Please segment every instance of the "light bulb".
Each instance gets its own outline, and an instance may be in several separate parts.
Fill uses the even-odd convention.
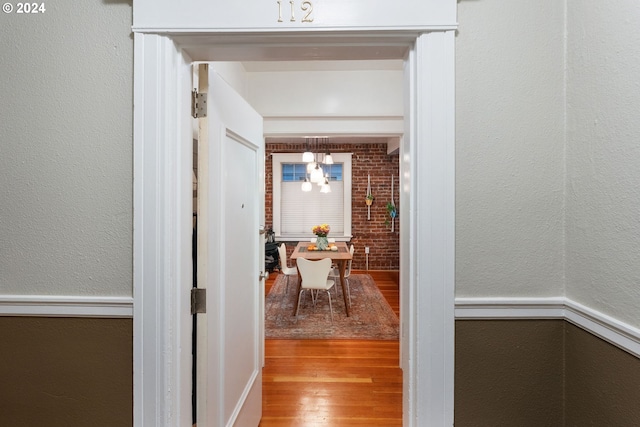
[[[316,167],[316,163],[314,162],[309,162],[306,167],[307,173],[311,173],[315,168]]]
[[[303,182],[301,187],[302,191],[307,192],[311,191],[312,189],[312,185],[310,181],[306,178],[305,178],[304,182]]]
[[[334,162],[330,153],[328,151],[325,156],[324,163],[329,165],[334,164]]]
[[[315,161],[314,160],[314,156],[312,152],[308,151],[307,151],[303,153],[302,157],[302,161],[306,163]]]
[[[328,180],[325,178],[320,190],[321,193],[327,193],[331,192],[331,189]]]
[[[315,168],[311,173],[310,181],[314,183],[322,183],[323,177],[322,168],[321,170],[317,163]]]

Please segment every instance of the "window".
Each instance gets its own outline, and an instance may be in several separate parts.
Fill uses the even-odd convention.
[[[349,240],[351,236],[351,153],[340,153],[332,154],[334,165],[323,165],[323,172],[329,175],[331,193],[320,193],[319,186],[314,184],[311,192],[303,192],[300,187],[306,176],[306,164],[301,161],[301,153],[274,153],[272,157],[273,173],[273,227],[277,239],[283,241],[306,240],[313,236],[311,230],[312,226],[325,222],[331,226],[330,236],[339,240]]]

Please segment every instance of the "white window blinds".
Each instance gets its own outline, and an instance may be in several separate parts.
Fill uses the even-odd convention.
[[[272,153],[273,227],[277,239],[283,241],[291,241],[307,239],[314,236],[310,229],[315,225],[326,223],[331,227],[329,237],[346,240],[351,239],[351,153],[339,153],[333,154],[334,162],[342,164],[342,181],[330,181],[331,193],[320,193],[320,187],[313,183],[313,191],[307,192],[302,191],[301,186],[302,182],[292,181],[282,181],[282,164],[301,162],[302,153]]]
[[[301,191],[301,182],[281,182],[281,235],[300,235],[311,234],[311,228],[315,225],[326,223],[331,227],[330,235],[344,235],[344,185],[342,181],[331,181],[331,193],[320,193],[320,187],[314,183],[312,191],[308,192]]]

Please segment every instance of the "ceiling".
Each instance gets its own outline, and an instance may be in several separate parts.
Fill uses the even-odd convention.
[[[403,66],[403,61],[399,59],[388,59],[384,60],[310,60],[288,61],[243,61],[242,64],[247,72],[271,72],[294,71],[363,71],[372,70],[376,71],[381,70],[402,70]]]
[[[321,36],[304,34],[270,35],[246,34],[219,35],[215,36],[189,35],[177,36],[176,40],[193,61],[235,61],[252,64],[247,65],[254,70],[260,71],[261,66],[272,68],[278,66],[277,61],[280,67],[307,67],[337,66],[346,65],[351,67],[386,66],[378,63],[378,61],[394,60],[402,61],[406,56],[413,38],[406,35],[356,36],[352,34],[332,32]],[[328,61],[324,64],[313,64],[317,61]],[[360,61],[373,61],[368,64]],[[336,64],[345,60],[345,64]],[[310,61],[304,65],[299,64]]]
[[[176,40],[194,62],[207,61],[241,62],[247,72],[326,71],[359,71],[402,70],[404,59],[407,54],[412,38],[405,35],[389,38],[387,34],[383,39],[373,36],[354,36],[350,34],[334,33],[312,38],[301,34],[292,41],[291,36],[267,36],[260,38],[255,35],[219,35],[214,37],[194,35],[177,36]],[[331,136],[331,143],[353,143],[374,142],[371,137],[342,136]],[[400,137],[392,136],[379,137],[380,142],[388,142],[389,152],[397,152]],[[287,142],[304,142],[304,137],[287,138]],[[266,142],[275,142],[273,138],[268,138]],[[284,142],[281,137],[277,142]]]

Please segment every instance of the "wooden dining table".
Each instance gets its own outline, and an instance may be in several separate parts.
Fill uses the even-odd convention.
[[[347,262],[352,259],[352,255],[349,250],[345,242],[337,242],[333,243],[338,250],[310,250],[309,247],[316,246],[312,243],[308,242],[299,242],[290,257],[297,264],[297,258],[304,258],[310,260],[319,260],[325,258],[331,258],[338,266],[342,291],[346,313],[347,316],[350,316],[350,307],[347,294],[345,280],[345,273]],[[298,280],[297,294],[299,294],[301,289],[301,280]]]

